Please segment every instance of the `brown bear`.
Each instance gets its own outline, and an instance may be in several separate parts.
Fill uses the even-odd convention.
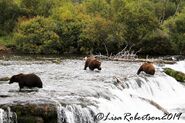
[[[89,57],[85,57],[85,61],[86,59],[84,69],[85,71],[88,66],[89,68],[89,69],[93,71],[93,70],[97,68],[98,70],[102,70],[101,69],[100,65],[101,67],[101,62],[98,60],[97,59],[95,56],[91,56]]]
[[[153,75],[155,74],[155,69],[154,65],[150,62],[145,62],[147,63],[142,64],[137,72],[137,75],[139,75],[141,71],[143,71],[148,74]]]
[[[42,82],[40,78],[36,75],[32,73],[33,74],[25,74],[19,73],[21,74],[13,75],[10,79],[9,85],[10,84],[12,84],[14,82],[18,82],[20,90],[24,87],[32,88],[35,87],[42,88]]]

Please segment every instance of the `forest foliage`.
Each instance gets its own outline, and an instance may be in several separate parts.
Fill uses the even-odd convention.
[[[7,43],[3,43],[10,47],[15,47],[18,52],[34,54],[61,54],[65,53],[86,54],[99,54],[99,53],[108,55],[115,54],[120,51],[126,46],[131,47],[135,51],[141,49],[140,55],[158,55],[185,54],[185,1],[181,0],[0,0],[0,39],[12,39]]]

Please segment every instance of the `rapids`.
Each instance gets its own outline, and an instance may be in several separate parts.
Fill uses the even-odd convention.
[[[185,123],[185,96],[184,98],[185,86],[178,82],[173,78],[163,73],[162,68],[167,66],[155,64],[157,73],[153,76],[142,73],[138,76],[136,73],[141,63],[114,61],[102,61],[102,71],[97,71],[83,70],[84,62],[82,59],[62,59],[60,63],[58,64],[49,61],[39,60],[9,60],[0,60],[0,77],[10,77],[13,75],[20,73],[34,73],[38,75],[43,82],[43,88],[38,90],[32,91],[18,92],[19,88],[17,82],[9,85],[7,81],[0,82],[0,105],[8,104],[27,103],[46,103],[51,102],[56,105],[57,111],[58,123],[121,123],[125,122],[140,123],[148,122],[161,123]],[[168,112],[167,119],[163,120],[156,119],[154,120],[139,119],[139,117],[146,116],[147,114],[152,117],[160,117],[164,116],[164,112]],[[182,61],[170,66],[185,72],[185,61]],[[4,110],[0,109],[0,122],[5,123],[10,123],[4,117]],[[116,82],[115,76],[122,82],[119,86]],[[134,118],[137,114],[138,118]]]

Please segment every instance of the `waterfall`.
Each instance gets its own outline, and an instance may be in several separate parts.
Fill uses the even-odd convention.
[[[114,96],[109,100],[103,97],[99,98],[93,98],[98,104],[98,109],[93,110],[93,108],[87,107],[89,106],[84,107],[80,105],[73,105],[59,106],[58,115],[60,119],[60,123],[124,123],[130,123],[128,122],[137,123],[146,123],[150,122],[155,123],[184,123],[185,111],[185,97],[184,99],[185,88],[182,84],[178,82],[173,78],[167,75],[157,68],[158,70],[154,76],[148,75],[144,73],[139,75],[132,76],[124,78],[120,78],[121,82],[119,86],[115,84],[114,79],[112,82],[112,86],[108,88],[109,92]]]
[[[64,105],[61,104],[60,101],[57,100],[52,98],[52,101],[54,101],[56,105],[57,111],[58,123],[96,123],[95,119],[94,118],[97,113],[97,111],[96,107],[92,106],[87,106],[83,105],[85,106],[75,104],[67,105],[66,104]]]
[[[16,113],[12,112],[11,111],[10,107],[8,107],[7,110],[0,109],[0,123],[17,123],[17,117]]]
[[[109,91],[115,96],[109,100],[102,98],[94,98],[98,103],[98,109],[86,106],[86,107],[79,105],[65,105],[67,106],[58,105],[58,123],[118,123],[129,122],[136,123],[140,122],[139,118],[147,115],[151,116],[147,118],[156,118],[153,123],[170,123],[175,121],[177,123],[183,123],[182,118],[183,114],[177,110],[174,109],[183,108],[182,105],[185,104],[185,100],[184,96],[185,90],[184,86],[179,83],[173,78],[161,72],[160,72],[154,76],[149,76],[144,74],[139,76],[128,77],[128,78],[124,80],[125,85],[127,85],[126,88],[122,89],[115,87],[109,88]],[[142,123],[150,121],[151,120],[146,118]],[[159,119],[163,117],[167,118],[161,121],[161,119]],[[133,117],[137,117],[134,121]],[[165,115],[166,112],[166,117]]]
[[[168,67],[173,69],[177,71],[180,71],[185,73],[185,59],[184,61],[180,61],[175,64],[171,65],[165,65],[165,67]]]
[[[168,119],[162,120],[156,120],[155,123],[168,123],[174,121],[181,123],[183,123],[183,112],[180,112],[176,109],[185,109],[185,100],[184,95],[185,91],[185,87],[173,78],[167,75],[162,72],[158,72],[155,76],[151,76],[144,74],[139,75],[141,76],[135,76],[128,78],[124,79],[124,81],[122,81],[122,84],[127,85],[126,88],[120,89],[121,85],[119,88],[114,88],[109,90],[116,96],[114,96],[115,98],[110,101],[103,99],[99,100],[100,102],[100,111],[104,114],[102,114],[100,119],[101,123],[115,123],[130,122],[125,116],[128,114],[134,117],[136,114],[140,116],[144,116],[144,115],[148,114],[153,117],[168,117]],[[135,118],[134,122],[138,123],[139,121]],[[164,112],[170,115],[164,116]],[[123,120],[119,121],[119,118]]]
[[[58,108],[57,112],[58,114],[58,123],[97,123],[94,118],[96,114],[94,108],[90,106],[89,108],[89,106],[83,107],[84,106],[73,104],[75,105],[69,105],[63,106],[59,105]]]
[[[25,73],[28,71],[38,73],[41,77],[45,84],[44,88],[39,90],[38,92],[22,93],[17,92],[17,84],[10,85],[7,83],[2,83],[0,94],[5,96],[5,92],[9,96],[1,98],[1,103],[4,109],[0,109],[0,123],[17,123],[17,118],[16,114],[10,110],[11,108],[5,108],[4,104],[10,104],[26,102],[41,103],[49,103],[56,104],[57,120],[58,123],[130,123],[147,123],[150,121],[153,123],[184,123],[185,119],[185,100],[184,96],[185,90],[185,86],[178,82],[173,78],[165,74],[162,70],[162,66],[156,66],[156,71],[155,75],[148,75],[143,72],[139,75],[136,74],[139,64],[130,62],[106,61],[102,64],[104,68],[101,72],[91,71],[83,71],[81,63],[83,62],[79,60],[68,60],[60,64],[32,64],[32,62],[21,65],[16,63],[8,66],[2,66],[1,75],[5,76],[21,72]],[[165,65],[165,67],[170,67],[182,72],[185,71],[185,62],[181,61],[173,65]],[[21,121],[21,115],[19,118],[18,120]],[[48,120],[43,118],[44,122]],[[46,111],[50,111],[47,107]],[[56,114],[54,114],[54,118],[56,118]],[[166,119],[161,119],[162,116]],[[12,92],[11,89],[15,89]]]
[[[4,110],[2,109],[0,109],[0,123],[3,123],[4,114]]]

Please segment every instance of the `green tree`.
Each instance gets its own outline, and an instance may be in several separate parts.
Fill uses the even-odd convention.
[[[80,48],[79,47],[78,42],[81,31],[82,25],[81,19],[83,18],[79,18],[79,12],[77,6],[75,6],[72,2],[68,1],[65,2],[63,2],[62,6],[53,10],[52,18],[55,19],[55,20],[57,24],[57,31],[60,37],[64,42],[64,51],[67,52],[74,53],[78,53]]]
[[[12,32],[16,24],[17,19],[20,15],[20,10],[18,6],[14,1],[15,0],[0,0],[0,36],[2,35],[6,35]]]
[[[62,51],[62,42],[63,41],[59,40],[59,37],[56,32],[56,25],[52,19],[41,17],[38,16],[34,18],[29,20],[20,22],[20,23],[17,28],[17,33],[16,31],[15,37],[16,45],[18,50],[24,53],[32,53],[34,54],[39,53],[46,54],[61,53]]]
[[[143,2],[140,0],[139,1],[135,3],[135,1],[130,2],[130,1],[125,2],[125,6],[121,9],[120,10],[117,14],[118,15],[116,20],[124,25],[125,25],[127,34],[124,36],[126,36],[125,38],[128,44],[133,45],[133,44],[137,45],[137,43],[140,43],[147,35],[151,33],[159,27],[159,24],[157,19],[153,12],[149,9],[147,8],[151,8],[147,6],[151,6],[149,1],[143,1]],[[148,7],[145,7],[146,6]]]
[[[141,52],[142,54],[153,55],[170,55],[175,53],[175,45],[174,43],[170,41],[170,36],[166,33],[163,31],[159,29],[156,30],[151,33],[141,42],[140,43],[140,47],[142,48],[142,52]]]
[[[163,26],[164,30],[166,29],[166,30],[170,36],[170,40],[176,44],[176,50],[178,54],[185,54],[185,20],[184,22],[185,18],[185,9],[180,13],[179,13],[175,16],[166,21]]]
[[[109,17],[110,13],[111,13],[110,9],[110,5],[108,4],[106,0],[86,0],[84,3],[86,7],[86,12],[93,15],[99,14],[104,17]]]
[[[23,11],[25,16],[30,17],[39,15],[42,16],[47,17],[51,15],[53,8],[54,8],[60,5],[60,1],[58,0],[21,0],[20,2],[20,6],[22,10]]]

